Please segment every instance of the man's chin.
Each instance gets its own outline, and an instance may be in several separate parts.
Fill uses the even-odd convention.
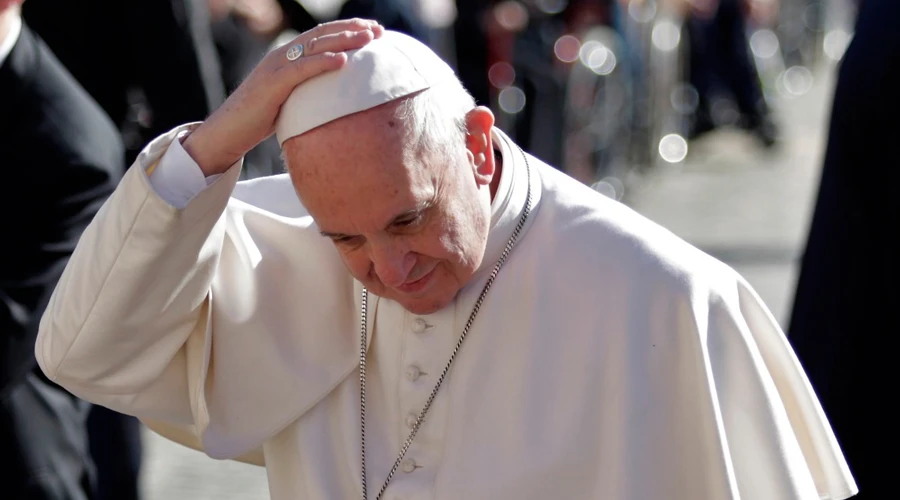
[[[404,309],[413,314],[418,315],[427,315],[435,313],[449,306],[453,302],[453,297],[446,298],[437,296],[414,297],[400,296],[389,297],[401,305]]]
[[[418,315],[428,315],[433,314],[441,310],[446,307],[446,304],[442,304],[434,305],[436,304],[422,305],[417,304],[409,305],[401,304],[407,311],[413,314]]]

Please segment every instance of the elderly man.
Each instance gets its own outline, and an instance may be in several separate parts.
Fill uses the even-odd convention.
[[[777,323],[747,284],[729,269],[654,224],[527,155],[495,128],[489,110],[475,106],[448,66],[417,41],[363,20],[322,25],[268,55],[229,100],[203,123],[181,127],[149,144],[83,237],[42,321],[35,353],[48,376],[88,400],[139,416],[161,433],[219,459],[236,458],[266,465],[273,499],[498,499],[596,498],[622,500],[685,499],[843,499],[857,491],[825,417]],[[290,174],[237,183],[241,155],[275,131]]]

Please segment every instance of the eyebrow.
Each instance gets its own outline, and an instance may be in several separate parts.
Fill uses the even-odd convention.
[[[395,216],[385,227],[386,229],[402,221],[412,218],[421,214],[431,206],[431,202],[427,201],[420,204],[418,207],[407,210]],[[351,238],[356,236],[337,232],[319,231],[321,235],[333,239],[342,239]]]

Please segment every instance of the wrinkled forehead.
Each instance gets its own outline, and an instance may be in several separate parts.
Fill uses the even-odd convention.
[[[301,174],[305,171],[320,170],[329,166],[347,165],[351,168],[365,164],[374,164],[390,160],[396,163],[402,161],[404,157],[414,153],[416,139],[408,118],[400,115],[397,110],[402,104],[402,100],[387,103],[368,110],[334,120],[302,134],[285,140],[282,146],[285,165],[292,174]]]
[[[387,125],[392,119],[390,114],[372,112],[372,115],[342,119],[307,134],[289,139],[283,145],[285,159],[294,188],[302,203],[322,230],[347,234],[360,234],[379,229],[399,213],[405,212],[427,204],[437,190],[438,166],[427,164],[421,156],[410,153],[411,149],[402,126],[396,122],[394,126]]]
[[[391,104],[337,120],[307,133],[285,141],[283,148],[285,162],[298,195],[313,215],[324,213],[323,206],[359,206],[359,201],[380,206],[394,198],[407,199],[420,197],[418,192],[434,184],[434,178],[441,166],[432,164],[413,138],[403,119],[396,116],[396,105]]]

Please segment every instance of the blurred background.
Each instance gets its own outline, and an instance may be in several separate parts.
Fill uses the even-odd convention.
[[[744,274],[787,330],[801,259],[812,216],[824,155],[837,70],[853,37],[859,4],[854,0],[260,0],[107,1],[27,0],[23,5],[23,20],[43,39],[72,74],[107,112],[121,133],[129,163],[150,138],[183,122],[202,120],[226,97],[267,51],[320,22],[351,16],[372,18],[424,41],[452,65],[478,102],[493,109],[499,126],[526,150],[600,192],[631,206]],[[137,474],[137,497],[147,500],[267,499],[264,469],[214,460],[161,439],[136,424],[109,423],[119,417],[108,415],[94,424],[100,431],[134,424],[139,442],[107,443],[106,460]],[[277,144],[270,140],[251,151],[243,175],[249,178],[282,172]]]

